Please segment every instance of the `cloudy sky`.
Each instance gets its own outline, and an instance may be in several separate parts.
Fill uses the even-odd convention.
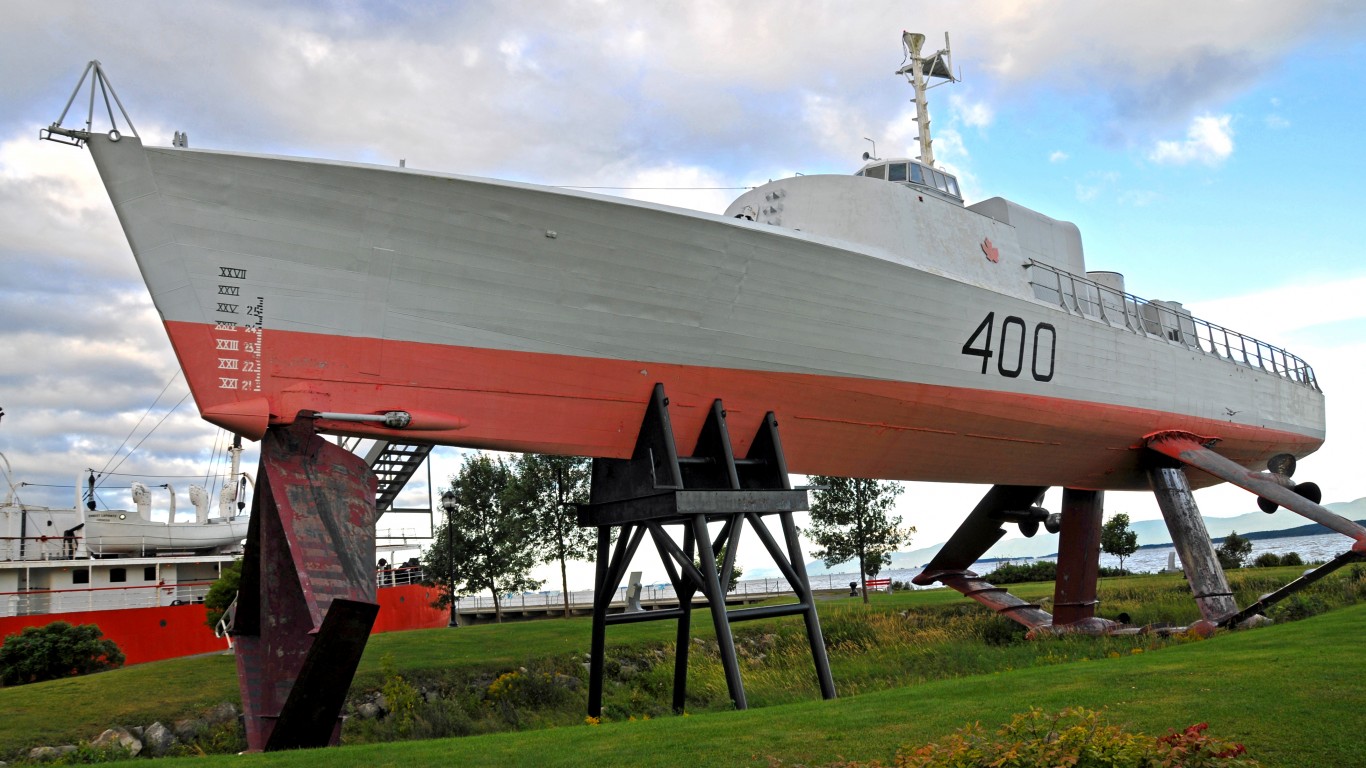
[[[1366,7],[1354,1],[1090,3],[718,2],[138,2],[119,6],[59,1],[8,5],[0,32],[0,382],[0,444],[28,501],[65,503],[76,473],[85,468],[161,474],[179,487],[213,472],[224,438],[199,420],[92,163],[82,150],[37,140],[38,129],[56,120],[87,60],[100,59],[145,143],[166,145],[174,131],[188,131],[191,146],[383,163],[540,183],[621,188],[616,193],[718,212],[743,188],[795,173],[851,173],[872,137],[880,155],[915,154],[910,89],[898,76],[901,30],[922,31],[936,47],[948,30],[963,83],[930,91],[938,161],[958,174],[970,201],[1000,195],[1081,227],[1089,268],[1122,272],[1138,296],[1183,301],[1198,316],[1284,346],[1313,364],[1329,400],[1329,441],[1297,474],[1323,485],[1327,502],[1366,496],[1357,462],[1366,456],[1366,412],[1356,394],[1366,361],[1366,265],[1358,232],[1366,166],[1359,127],[1366,112]],[[944,540],[984,489],[911,484],[900,506],[920,546]],[[1254,508],[1244,493],[1220,487],[1198,495],[1206,515],[1232,516]],[[1157,517],[1156,505],[1140,494],[1110,494],[1106,507],[1140,518]],[[459,465],[456,451],[443,448],[433,471],[439,484]],[[117,503],[123,478],[111,474],[101,496]],[[86,108],[79,103],[65,124],[84,123]],[[405,500],[419,504],[426,489],[419,483]]]

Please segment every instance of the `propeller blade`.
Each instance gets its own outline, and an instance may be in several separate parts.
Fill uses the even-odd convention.
[[[1277,511],[1279,505],[1271,501],[1261,497],[1258,497],[1257,502],[1259,508],[1267,514],[1271,514]]]
[[[1295,485],[1294,490],[1303,497],[1317,504],[1321,503],[1322,495],[1321,489],[1314,482],[1306,482]]]
[[[1024,520],[1019,522],[1019,529],[1026,538],[1031,538],[1038,533],[1039,527],[1039,522],[1036,518],[1029,520]]]
[[[1045,519],[1043,524],[1046,531],[1052,534],[1059,533],[1061,526],[1061,515],[1058,513],[1050,513]]]

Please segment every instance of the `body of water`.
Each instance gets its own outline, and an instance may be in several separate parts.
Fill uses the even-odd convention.
[[[1319,535],[1253,540],[1249,563],[1265,551],[1282,555],[1297,552],[1305,563],[1325,562],[1350,549],[1351,540],[1339,534],[1331,533]],[[1141,549],[1125,560],[1125,569],[1135,573],[1154,573],[1166,568],[1175,550],[1171,545]],[[762,594],[791,593],[791,588],[785,578],[742,579],[734,592],[741,594]],[[821,573],[808,576],[812,586],[815,590],[843,590],[859,579],[856,573]],[[559,604],[564,600],[558,590],[506,596],[504,605],[528,605]],[[977,562],[971,569],[980,575],[987,575],[1003,562],[1025,563],[1040,560],[1056,560],[1055,556],[1035,558],[1015,558],[1011,560]],[[671,584],[642,584],[642,600],[674,598]],[[917,569],[889,569],[878,576],[909,584],[912,578],[921,572]],[[492,599],[485,595],[461,598],[460,606],[472,607],[492,603]],[[571,603],[591,605],[593,598],[591,590],[571,592]],[[1103,553],[1100,562],[1103,567],[1119,568],[1119,559]],[[625,586],[618,590],[618,599],[624,599]],[[1176,567],[1181,567],[1179,555],[1176,559]]]

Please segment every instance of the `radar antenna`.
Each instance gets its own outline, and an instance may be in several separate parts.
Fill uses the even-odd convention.
[[[914,99],[921,154],[920,159],[926,166],[935,167],[930,132],[930,119],[927,106],[926,93],[927,89],[946,83],[957,82],[960,78],[953,75],[951,65],[951,56],[948,32],[945,33],[945,47],[928,56],[922,56],[922,48],[926,38],[923,34],[903,32],[903,46],[905,53],[905,62],[896,74],[905,75],[914,88]],[[926,78],[942,78],[941,82],[927,85]]]

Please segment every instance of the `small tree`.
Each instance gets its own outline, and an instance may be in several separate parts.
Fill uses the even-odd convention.
[[[810,510],[811,524],[806,533],[820,548],[810,554],[823,561],[828,568],[853,559],[858,564],[863,602],[868,602],[866,579],[877,575],[883,566],[891,563],[891,553],[908,540],[915,531],[913,527],[903,529],[901,516],[889,516],[889,511],[903,488],[896,483],[826,476],[811,476],[811,483],[821,488],[814,491],[815,499]]]
[[[575,505],[588,500],[592,463],[588,458],[532,454],[524,454],[513,463],[508,503],[534,520],[534,534],[540,549],[540,563],[559,563],[565,618],[571,615],[566,563],[570,560],[592,560],[594,552],[597,530],[578,526]]]
[[[1238,535],[1235,531],[1231,531],[1216,550],[1216,555],[1222,568],[1227,569],[1241,568],[1252,551],[1252,542],[1246,538]]]
[[[440,608],[448,607],[456,594],[488,591],[493,595],[496,621],[501,622],[501,594],[538,588],[542,582],[531,578],[530,572],[537,562],[534,518],[521,506],[509,502],[510,469],[502,459],[494,460],[482,452],[467,456],[458,476],[451,479],[451,488],[455,495],[455,507],[450,520],[441,526],[433,543],[423,557],[424,571],[433,581],[446,587],[433,606]]]
[[[1117,513],[1103,524],[1101,532],[1101,548],[1103,552],[1119,558],[1119,567],[1122,571],[1124,567],[1124,560],[1138,550],[1137,533],[1129,529],[1129,516],[1125,513]]]
[[[7,636],[0,648],[0,684],[11,686],[88,674],[122,666],[125,656],[113,641],[102,637],[102,630],[95,624],[72,625],[66,622],[58,621],[42,627],[26,627],[21,633]]]
[[[729,578],[725,580],[725,592],[733,592],[738,586],[738,582],[744,571],[744,569],[736,562],[732,567]],[[715,552],[715,563],[719,579],[725,579],[723,572],[724,564],[727,548],[724,546]],[[701,563],[700,559],[695,558],[693,564],[700,572],[701,568]]]
[[[222,569],[219,577],[210,587],[205,596],[204,601],[206,609],[206,624],[216,630],[218,623],[236,598],[239,588],[243,561],[240,558]]]

